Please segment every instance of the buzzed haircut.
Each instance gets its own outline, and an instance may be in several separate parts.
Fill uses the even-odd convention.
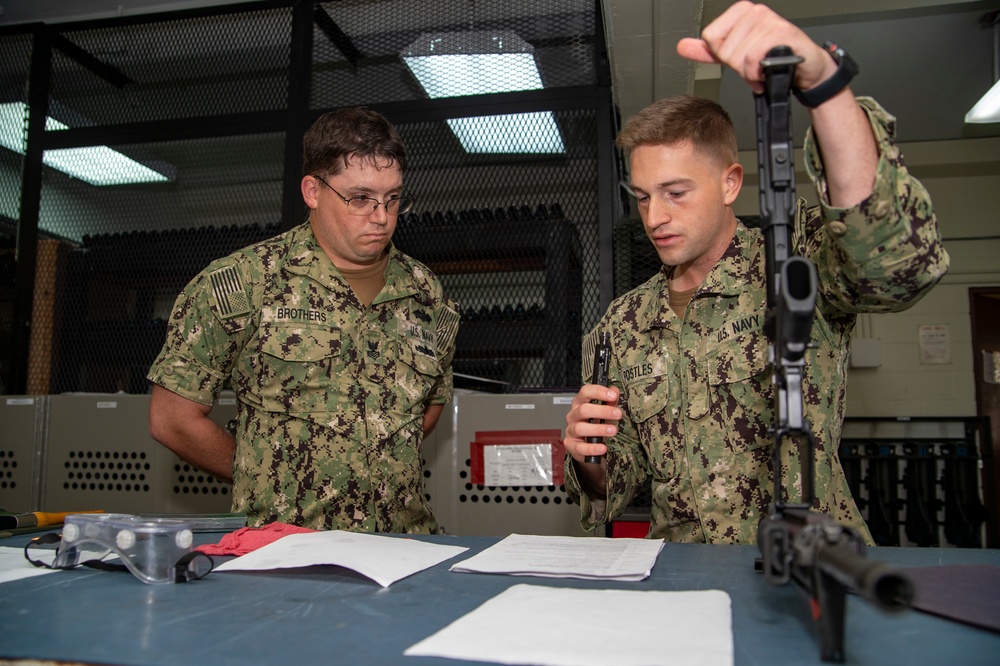
[[[637,146],[650,145],[669,145],[689,141],[697,148],[709,151],[726,166],[738,162],[738,150],[735,129],[729,115],[721,105],[709,99],[690,95],[680,95],[659,100],[646,107],[630,118],[617,136],[616,144],[628,153]]]
[[[334,176],[349,166],[350,159],[355,156],[376,165],[388,161],[398,166],[401,173],[405,173],[407,166],[405,145],[394,126],[381,114],[366,108],[360,107],[337,110],[322,114],[303,135],[303,176],[316,174]]]

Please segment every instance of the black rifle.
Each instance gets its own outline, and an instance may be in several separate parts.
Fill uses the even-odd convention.
[[[765,323],[776,399],[771,460],[774,477],[773,499],[767,516],[759,523],[757,539],[762,556],[755,564],[770,584],[783,585],[793,579],[813,600],[813,614],[819,626],[822,660],[842,662],[846,591],[855,592],[886,611],[906,608],[912,599],[914,589],[908,579],[885,564],[864,558],[865,543],[857,531],[839,524],[827,515],[813,510],[815,438],[803,413],[804,356],[808,346],[817,295],[816,267],[807,258],[790,255],[791,236],[796,210],[790,95],[796,64],[802,60],[787,47],[777,47],[761,62],[765,77],[765,92],[755,96],[762,228],[766,246],[767,312]],[[798,443],[803,493],[799,503],[786,502],[782,493],[781,463],[782,443],[786,438]]]

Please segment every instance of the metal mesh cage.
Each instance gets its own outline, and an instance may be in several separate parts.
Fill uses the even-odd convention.
[[[15,258],[17,221],[20,215],[22,154],[8,145],[23,145],[26,129],[22,122],[12,122],[0,130],[0,186],[0,349],[9,350],[13,347],[14,297],[16,285],[16,269]],[[0,118],[21,119],[17,112],[23,107],[29,72],[32,41],[30,35],[14,34],[0,39],[0,62],[5,63],[0,69],[0,84],[2,91]],[[5,353],[0,356],[0,392],[6,392],[9,369],[9,354]]]
[[[66,30],[55,43],[50,91],[50,116],[74,128],[160,120],[186,119],[284,108],[286,103],[292,14],[286,9],[221,14],[210,14],[178,19],[144,17],[130,22],[117,22],[105,27]],[[95,67],[89,58],[78,58],[77,48],[101,63]],[[73,45],[62,51],[59,46],[66,43]]]
[[[662,267],[662,263],[646,234],[640,219],[626,218],[616,223],[614,235],[615,251],[615,295],[621,295],[644,283]]]
[[[52,26],[51,74],[30,79],[49,92],[39,197],[37,258],[25,392],[39,394],[75,391],[147,392],[146,373],[163,340],[168,312],[183,285],[212,260],[304,221],[289,201],[298,197],[300,131],[322,111],[364,104],[384,113],[398,128],[408,148],[407,188],[417,196],[417,207],[399,219],[394,243],[433,269],[463,310],[455,360],[456,384],[495,391],[574,387],[579,384],[580,336],[598,318],[598,146],[613,130],[598,126],[598,49],[602,43],[594,3],[575,0],[410,3],[356,0],[302,5],[278,0],[263,8],[242,6]],[[14,241],[20,215],[23,151],[7,146],[0,150],[0,341],[12,340],[16,297],[27,298],[15,274]],[[29,74],[34,33],[1,33],[3,96],[27,136]],[[432,42],[435,55],[471,55],[479,58],[472,68],[451,59],[451,89],[439,92],[408,59]],[[457,34],[457,53],[438,53]]]
[[[462,0],[439,1],[431,3],[371,2],[330,2],[317,4],[314,11],[313,83],[311,105],[316,108],[456,96],[443,93],[436,95],[424,88],[407,63],[407,57],[431,52],[447,56],[459,55],[480,56],[471,66],[452,57],[445,77],[449,91],[467,95],[596,84],[594,49],[595,35],[594,3],[583,0],[504,0],[497,2]],[[511,74],[510,60],[490,60],[490,56],[515,55],[515,49],[532,54],[538,77],[533,83]],[[508,42],[496,43],[497,39],[509,37]]]
[[[568,143],[565,155],[497,159],[469,153],[453,155],[446,166],[425,166],[425,162],[443,162],[444,154],[417,150],[410,189],[418,195],[419,210],[403,217],[396,231],[397,246],[429,265],[440,276],[448,292],[461,303],[463,315],[457,343],[455,372],[484,379],[503,391],[573,386],[578,382],[580,341],[584,315],[584,291],[588,292],[589,319],[593,322],[597,313],[596,284],[597,201],[593,189],[581,190],[581,183],[594,184],[596,176],[594,113],[585,110],[555,114],[558,119],[576,128],[576,143]],[[445,122],[415,129],[424,135],[448,133]],[[512,135],[523,131],[524,120],[513,117],[504,131]]]
[[[57,272],[62,276],[52,306],[55,345],[47,386],[41,385],[31,393],[79,391],[147,392],[145,374],[163,342],[170,307],[183,286],[213,259],[279,232],[283,136],[266,134],[111,147],[122,153],[148,152],[171,164],[178,174],[174,182],[109,188],[97,187],[53,170],[47,174],[42,200],[40,227],[63,239],[61,246],[72,248],[58,256]],[[34,323],[36,329],[45,316],[36,300]],[[46,381],[40,376],[32,385]]]

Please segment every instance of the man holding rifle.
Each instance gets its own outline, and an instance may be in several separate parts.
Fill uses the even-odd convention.
[[[587,383],[579,392],[566,419],[567,489],[581,504],[583,527],[592,529],[619,516],[648,479],[652,485],[650,537],[689,542],[754,543],[760,518],[767,514],[776,472],[791,481],[784,486],[793,497],[802,493],[801,464],[792,446],[782,450],[781,471],[770,463],[775,399],[764,326],[767,306],[764,240],[760,231],[743,226],[731,209],[744,182],[733,126],[726,112],[713,101],[682,95],[655,102],[627,122],[616,141],[630,159],[630,182],[645,230],[664,267],[646,283],[614,301],[585,343],[589,347],[602,331],[610,334],[609,388]],[[815,507],[871,541],[845,480],[837,455],[846,402],[846,377],[850,339],[858,313],[900,311],[912,305],[943,277],[949,265],[927,191],[907,171],[893,138],[894,119],[872,100],[854,97],[848,84],[858,69],[848,55],[834,45],[818,46],[807,35],[763,5],[738,1],[703,31],[701,39],[681,39],[677,51],[689,59],[728,65],[758,93],[764,89],[761,61],[772,47],[785,45],[802,58],[795,71],[794,94],[808,108],[812,126],[805,143],[806,168],[819,193],[820,205],[808,208],[800,201],[791,238],[791,252],[811,259],[818,269],[818,296],[802,390],[804,412],[815,436]],[[599,463],[585,463],[586,456],[602,456]]]

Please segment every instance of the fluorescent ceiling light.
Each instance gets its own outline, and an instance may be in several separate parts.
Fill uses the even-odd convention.
[[[433,99],[542,89],[543,85],[531,45],[511,31],[469,31],[421,35],[401,56],[408,67],[429,97]],[[552,112],[528,113],[449,119],[448,124],[468,153],[564,153],[565,148]]]
[[[998,80],[974,106],[969,111],[965,116],[965,123],[993,123],[1000,122],[1000,80]]]
[[[981,28],[992,28],[993,44],[993,74],[994,84],[986,93],[969,111],[965,117],[965,123],[993,123],[1000,122],[1000,12],[992,11],[982,16],[980,20]]]
[[[446,120],[449,126],[459,139],[466,151],[472,153],[564,153],[565,149],[557,126],[551,112],[534,112],[530,113],[452,119]]]
[[[44,164],[93,185],[100,186],[170,181],[172,177],[155,170],[105,146],[94,146],[51,150],[44,151],[42,160]],[[21,102],[0,104],[0,145],[21,154],[25,154],[24,121],[28,112],[27,106]],[[69,129],[66,125],[52,118],[46,117],[46,131]]]
[[[544,88],[532,53],[505,53],[501,54],[469,54],[435,55],[403,58],[430,98],[434,99],[479,94],[484,94],[543,89]]]

